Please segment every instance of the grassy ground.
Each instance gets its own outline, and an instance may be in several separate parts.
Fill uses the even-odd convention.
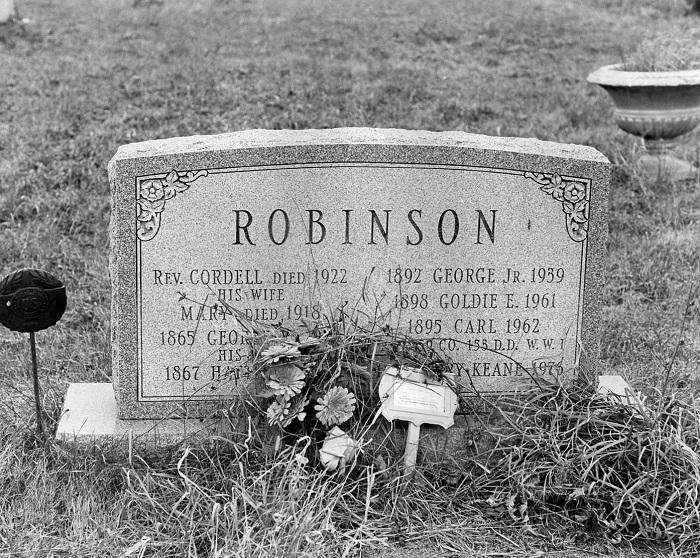
[[[639,175],[633,165],[641,144],[615,127],[605,93],[585,84],[586,74],[604,64],[615,63],[651,31],[673,34],[682,27],[700,25],[681,0],[480,1],[396,0],[299,1],[263,0],[65,0],[25,0],[16,4],[24,23],[0,28],[0,276],[25,266],[42,268],[59,276],[69,288],[69,307],[60,325],[38,335],[45,407],[55,422],[68,382],[107,381],[110,374],[108,244],[109,200],[106,165],[120,144],[148,139],[259,128],[315,128],[359,126],[455,130],[593,145],[615,162],[609,214],[610,231],[602,332],[604,369],[609,374],[622,374],[639,390],[666,389],[690,398],[700,390],[700,191],[698,183],[657,182]],[[133,556],[179,555],[161,541],[188,538],[159,525],[158,512],[145,504],[161,505],[193,485],[159,486],[158,473],[177,472],[178,455],[140,473],[150,487],[141,493],[121,463],[94,452],[83,455],[37,445],[31,435],[31,392],[26,376],[28,353],[26,335],[0,330],[0,480],[0,555],[119,555],[128,549]],[[432,545],[446,555],[531,555],[535,552],[568,552],[576,540],[576,527],[534,533],[494,523],[478,511],[456,506],[446,522],[460,518],[462,531],[443,524],[428,528],[434,517],[400,526],[411,514],[396,508],[392,525],[375,524],[373,533],[351,532],[369,548],[383,540]],[[687,135],[678,153],[697,160],[700,131]],[[619,553],[607,542],[588,539],[584,543],[604,555]],[[175,522],[185,529],[197,506],[193,506]],[[351,548],[353,540],[338,534],[335,549]]]

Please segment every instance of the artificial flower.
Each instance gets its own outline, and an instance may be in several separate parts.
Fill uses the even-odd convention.
[[[294,414],[299,421],[302,422],[306,419],[306,413],[304,410],[309,403],[309,399],[306,398],[296,404]]]
[[[299,346],[302,348],[321,343],[322,342],[320,338],[311,335],[307,333],[302,333],[298,336]]]
[[[280,364],[271,367],[271,371],[267,384],[274,392],[274,394],[288,399],[300,393],[304,385],[305,372],[294,364]]]
[[[327,470],[333,471],[339,467],[344,467],[356,454],[360,446],[358,443],[337,426],[336,426],[328,433],[327,437],[319,451],[319,456],[322,463]]]
[[[261,353],[262,360],[269,363],[275,363],[284,358],[295,358],[301,356],[298,346],[286,343],[274,345],[264,350]]]
[[[289,417],[290,409],[291,404],[289,400],[282,397],[277,397],[276,401],[270,404],[267,410],[267,415],[270,426],[278,425],[285,426],[291,422],[291,417]]]
[[[354,394],[350,392],[344,387],[333,387],[322,397],[318,401],[318,405],[313,406],[317,413],[317,417],[324,425],[329,426],[340,424],[351,418],[355,408],[356,400]]]

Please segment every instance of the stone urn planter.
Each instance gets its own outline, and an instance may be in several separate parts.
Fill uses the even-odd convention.
[[[651,176],[665,175],[674,179],[691,179],[697,177],[697,168],[688,162],[671,156],[668,152],[675,138],[692,130],[700,123],[700,70],[645,72],[622,70],[623,64],[603,66],[589,75],[586,81],[601,86],[611,97],[614,104],[614,117],[619,127],[627,132],[644,138],[648,153],[640,159],[640,163]]]

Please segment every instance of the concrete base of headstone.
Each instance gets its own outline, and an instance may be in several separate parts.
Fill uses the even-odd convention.
[[[600,394],[607,395],[620,399],[628,404],[630,404],[634,396],[632,389],[622,376],[616,375],[599,375],[598,391]]]
[[[118,418],[114,388],[111,383],[76,383],[69,386],[56,434],[57,440],[69,444],[84,445],[106,441],[127,446],[130,436],[135,447],[153,449],[166,444],[176,444],[188,439],[205,438],[221,430],[223,421],[206,421],[199,419],[155,420],[124,420]],[[477,417],[458,417],[455,425],[447,430],[427,425],[422,430],[420,453],[423,462],[444,462],[449,456],[451,461],[471,458],[493,445],[493,440],[484,433],[484,425],[480,423]],[[598,392],[630,402],[632,389],[622,376],[616,375],[599,375]],[[395,433],[391,434],[376,432],[375,438],[386,443],[388,439],[393,439],[394,449],[401,448],[405,437],[400,424],[395,424]]]
[[[141,448],[156,448],[162,445],[179,443],[185,440],[206,437],[217,431],[220,421],[196,419],[146,420],[123,420],[118,418],[117,407],[113,385],[109,383],[75,383],[70,385],[64,403],[56,434],[56,439],[67,444],[74,443],[80,445],[105,442],[129,443],[130,437],[134,446]]]

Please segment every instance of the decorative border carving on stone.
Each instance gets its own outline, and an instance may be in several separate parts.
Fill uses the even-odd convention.
[[[166,175],[157,175],[144,178],[137,177],[137,238],[142,241],[148,241],[154,238],[159,231],[161,214],[165,207],[165,201],[173,198],[176,194],[188,190],[191,183],[208,174],[208,170],[184,171],[177,171],[173,169]]]
[[[587,237],[589,210],[589,182],[582,180],[563,179],[559,174],[554,173],[549,176],[542,173],[525,172],[524,176],[539,184],[542,191],[551,196],[557,201],[562,202],[562,210],[566,217],[567,230],[570,238],[576,242],[583,242]]]

